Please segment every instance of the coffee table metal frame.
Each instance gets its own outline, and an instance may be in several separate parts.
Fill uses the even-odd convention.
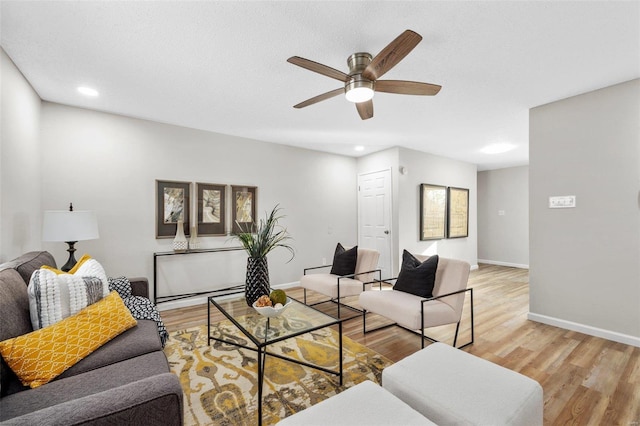
[[[264,325],[264,338],[259,338],[244,327],[224,308],[223,303],[229,303],[238,302],[239,298],[216,301],[216,296],[209,296],[207,306],[207,323],[208,345],[214,340],[240,347],[257,352],[258,376],[258,425],[262,425],[262,397],[265,361],[268,355],[334,375],[339,376],[340,387],[343,383],[343,347],[342,324],[343,320],[332,317],[291,297],[293,303],[299,304],[298,309],[313,311],[314,314],[319,313],[326,317],[326,322],[291,332],[286,331],[285,335],[269,339],[267,332],[271,326],[271,318],[264,317],[248,306],[246,314],[261,317]],[[336,371],[268,351],[267,347],[272,344],[324,328],[338,324],[339,350],[339,370]],[[211,305],[213,305],[228,319],[256,346],[254,347],[240,344],[237,342],[211,336]],[[243,299],[240,303],[245,303]],[[286,315],[287,311],[282,315]]]

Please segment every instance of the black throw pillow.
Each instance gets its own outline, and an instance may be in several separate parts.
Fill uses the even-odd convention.
[[[436,271],[439,259],[439,255],[433,255],[423,262],[421,262],[410,253],[404,249],[403,254],[403,260],[400,272],[393,289],[405,292],[426,298],[431,298],[435,283]]]
[[[355,273],[357,258],[357,245],[347,251],[340,243],[338,243],[335,252],[330,273],[336,275],[342,276],[347,275],[351,275]]]

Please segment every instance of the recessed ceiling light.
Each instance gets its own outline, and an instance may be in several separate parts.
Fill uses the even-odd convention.
[[[495,144],[488,145],[481,149],[479,150],[482,152],[486,154],[497,154],[507,152],[512,150],[516,148],[516,146],[512,144],[506,143],[493,143]]]
[[[355,146],[354,149],[356,151],[364,151],[364,146],[358,145],[359,146]]]
[[[96,90],[89,87],[83,86],[77,88],[78,92],[79,92],[84,95],[93,97],[97,97],[99,94],[100,93]]]

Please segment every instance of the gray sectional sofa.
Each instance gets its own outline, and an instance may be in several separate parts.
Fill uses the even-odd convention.
[[[15,375],[4,362],[0,359],[0,424],[41,425],[183,425],[183,395],[178,377],[169,372],[168,362],[163,352],[155,321],[139,320],[137,325],[121,334],[73,366],[49,383],[33,389],[23,386]],[[56,267],[53,257],[47,252],[29,252],[12,261],[0,265],[0,342],[32,331],[27,288],[32,272],[44,265]],[[133,295],[148,297],[148,281],[143,278],[131,279]]]

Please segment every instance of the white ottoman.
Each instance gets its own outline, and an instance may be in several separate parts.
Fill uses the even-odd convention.
[[[430,425],[434,424],[396,397],[371,381],[365,381],[300,412],[292,415],[280,421],[277,425],[284,426],[299,425],[310,426],[314,425],[323,426],[386,425],[391,426]]]
[[[382,376],[382,386],[438,425],[543,425],[543,391],[539,383],[523,375],[442,343],[435,343],[384,369]]]

